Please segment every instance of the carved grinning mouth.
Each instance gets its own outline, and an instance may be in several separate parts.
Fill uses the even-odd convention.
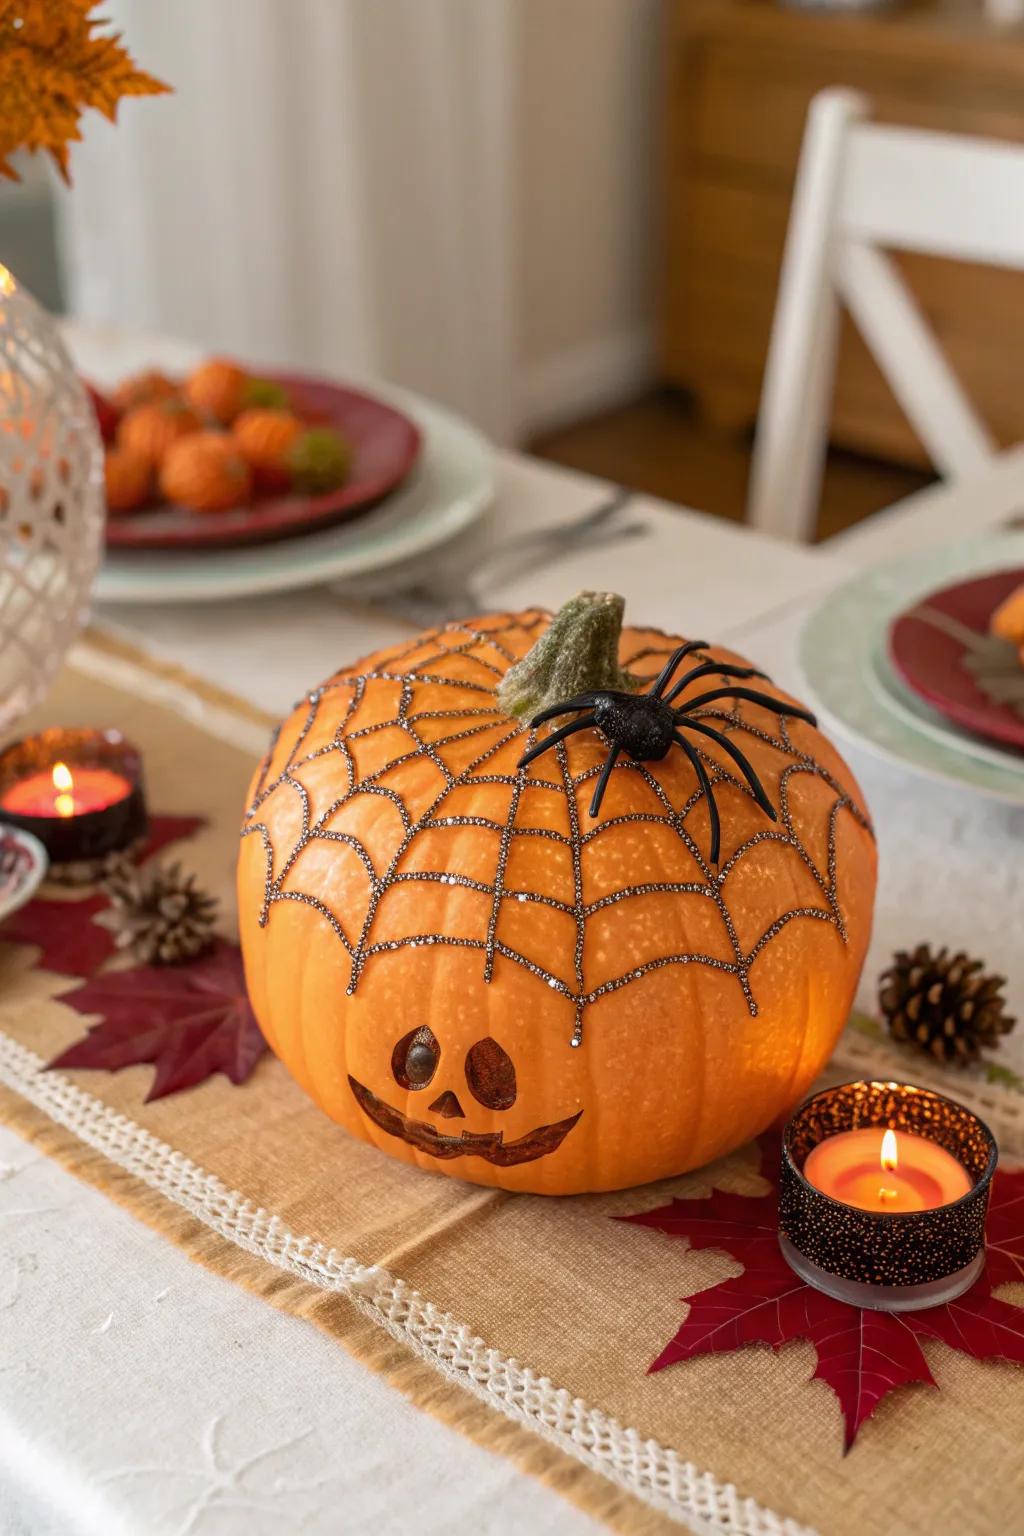
[[[457,1136],[442,1134],[429,1124],[410,1119],[388,1105],[350,1075],[348,1080],[357,1102],[370,1119],[387,1134],[400,1138],[419,1150],[439,1159],[450,1159],[462,1156],[478,1156],[495,1165],[505,1167],[535,1160],[556,1150],[581,1116],[582,1110],[562,1121],[537,1128],[515,1141],[505,1144],[503,1131],[480,1133],[464,1132]]]

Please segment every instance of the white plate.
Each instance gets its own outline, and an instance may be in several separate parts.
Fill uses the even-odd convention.
[[[958,785],[1005,802],[1024,805],[1024,762],[1007,753],[979,752],[977,743],[964,741],[953,729],[939,730],[931,719],[920,718],[916,706],[895,707],[891,699],[882,699],[875,659],[885,646],[889,625],[897,615],[935,589],[956,579],[1012,567],[1024,562],[1024,534],[1007,532],[930,550],[868,569],[829,594],[803,625],[797,650],[807,692],[828,727],[874,755],[932,780]]]
[[[5,875],[0,868],[0,921],[29,902],[47,872],[49,861],[44,845],[31,833],[5,824],[0,824],[0,859],[9,854],[13,859],[11,871]]]
[[[484,438],[464,421],[419,397],[390,388],[375,391],[416,420],[424,435],[419,463],[401,487],[368,514],[335,528],[269,544],[224,551],[108,552],[94,588],[95,601],[106,604],[140,602],[192,603],[277,592],[318,585],[380,569],[420,555],[461,533],[484,512],[494,496],[493,452]]]

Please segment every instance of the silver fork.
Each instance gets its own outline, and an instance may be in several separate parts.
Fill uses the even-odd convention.
[[[486,579],[494,586],[500,573],[507,580],[526,573],[544,561],[587,541],[598,546],[639,535],[647,529],[641,520],[611,525],[616,515],[626,507],[633,493],[621,486],[587,513],[511,537],[486,550],[460,568],[446,573],[436,572],[428,578],[414,577],[404,584],[382,593],[372,601],[390,614],[424,626],[485,609],[489,601],[480,593]]]

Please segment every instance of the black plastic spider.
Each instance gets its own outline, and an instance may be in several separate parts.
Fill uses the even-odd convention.
[[[664,693],[678,665],[689,654],[707,648],[707,641],[692,641],[676,649],[648,691],[637,694],[616,690],[585,692],[540,712],[530,723],[534,728],[559,715],[583,710],[588,712],[551,733],[524,752],[517,766],[521,769],[567,737],[595,726],[608,741],[610,750],[599,777],[588,812],[596,818],[617,757],[624,751],[636,761],[661,761],[675,744],[681,748],[691,763],[708,805],[711,828],[711,863],[718,865],[721,841],[720,816],[706,768],[694,747],[682,734],[684,728],[714,741],[734,760],[749,785],[756,802],[773,822],[778,817],[752,764],[728,736],[692,713],[721,699],[748,700],[781,716],[796,717],[816,726],[816,718],[807,711],[750,688],[725,686],[704,692],[673,709],[673,701],[695,680],[711,674],[738,679],[767,676],[756,669],[707,660],[683,675],[668,693]]]

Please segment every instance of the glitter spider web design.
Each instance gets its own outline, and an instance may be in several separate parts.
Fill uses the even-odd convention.
[[[526,770],[516,771],[517,758],[537,734],[509,718],[497,704],[497,687],[507,668],[527,650],[550,617],[540,610],[520,616],[496,615],[471,626],[452,623],[380,654],[374,671],[341,671],[305,699],[305,718],[283,756],[278,728],[261,767],[241,836],[262,838],[266,873],[259,925],[266,926],[277,903],[288,900],[310,906],[329,924],[350,960],[348,995],[354,995],[369,964],[388,953],[435,944],[481,952],[483,982],[492,982],[499,959],[521,967],[572,1003],[572,1046],[582,1044],[585,1010],[596,1001],[665,966],[698,964],[735,977],[751,1017],[759,1012],[749,973],[758,956],[795,919],[825,923],[848,939],[838,896],[836,824],[844,809],[870,833],[865,813],[823,765],[793,742],[787,720],[772,716],[775,735],[749,718],[738,700],[728,709],[710,706],[696,713],[722,730],[755,739],[778,753],[783,761],[777,782],[768,789],[780,815],[729,852],[716,871],[687,822],[704,796],[688,766],[692,790],[680,806],[648,765],[622,756],[612,776],[633,775],[645,806],[584,824],[576,794],[600,774],[602,759],[574,774],[565,742]],[[588,986],[585,976],[588,924],[605,909],[632,898],[663,894],[707,900],[716,910],[725,938],[723,955],[688,951],[653,956]],[[750,944],[742,945],[726,888],[747,854],[768,841],[791,847],[813,881],[816,899],[784,910]],[[668,829],[688,878],[625,885],[586,900],[587,850],[610,829],[629,823]],[[378,933],[389,893],[416,882],[458,887],[480,895],[475,931]],[[305,850],[326,842],[359,861],[367,886],[362,915],[335,912],[315,891],[292,883]],[[572,976],[562,976],[509,940],[509,917],[521,903],[540,903],[573,923]],[[493,835],[490,879],[450,867],[415,867],[417,849],[434,835],[470,828]],[[820,868],[797,829],[790,793],[798,776],[812,776],[830,790],[824,868]],[[512,878],[518,840],[539,837],[563,850],[564,895],[524,888]],[[381,868],[359,837],[334,823],[357,798],[377,796],[395,825],[388,858]],[[298,797],[298,832],[287,851],[277,849],[261,810],[278,793]],[[509,789],[505,818],[452,812],[454,797],[484,785]],[[654,631],[650,642],[621,659],[644,682],[654,676],[677,642]],[[697,748],[713,787],[727,787],[752,800],[746,781],[709,749]],[[566,831],[528,816],[530,808],[554,796],[564,810]],[[417,687],[453,689],[453,707],[416,710]],[[319,723],[323,700],[340,692],[348,694],[343,716],[332,731]],[[371,746],[398,733],[399,745],[374,767],[360,760]],[[415,761],[418,793],[399,793],[393,780]],[[381,688],[392,695],[395,707],[380,718]],[[702,651],[689,661],[717,659]]]

